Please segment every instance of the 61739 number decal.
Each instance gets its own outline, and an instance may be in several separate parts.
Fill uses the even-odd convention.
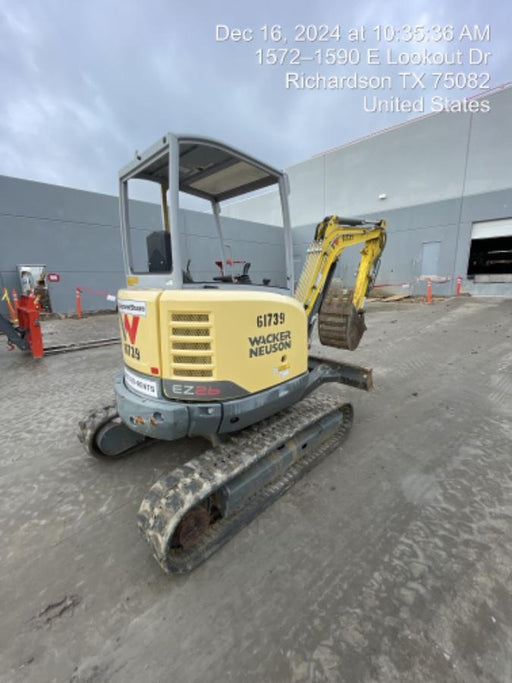
[[[256,321],[257,327],[271,327],[269,326],[284,324],[285,322],[285,312],[280,312],[278,313],[267,313],[257,316]]]

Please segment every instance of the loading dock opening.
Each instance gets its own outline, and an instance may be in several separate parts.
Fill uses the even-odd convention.
[[[512,219],[502,219],[504,220],[486,221],[473,224],[471,243],[467,273],[469,278],[481,283],[488,282],[512,282]]]

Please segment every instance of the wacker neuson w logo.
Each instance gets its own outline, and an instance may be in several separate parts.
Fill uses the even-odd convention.
[[[283,332],[271,333],[264,335],[260,335],[248,338],[250,344],[249,353],[250,358],[274,353],[285,350],[291,349],[291,331],[281,331]]]

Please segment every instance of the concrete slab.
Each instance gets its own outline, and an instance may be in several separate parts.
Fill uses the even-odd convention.
[[[368,331],[355,354],[328,350],[326,355],[374,366],[375,390],[369,394],[333,386],[328,392],[342,392],[354,402],[357,420],[348,442],[192,575],[168,578],[159,569],[136,530],[135,516],[141,497],[158,476],[207,447],[201,439],[156,446],[130,459],[106,464],[85,456],[75,436],[77,422],[89,408],[112,399],[112,381],[121,364],[118,346],[49,357],[39,361],[0,348],[1,393],[0,398],[0,604],[1,682],[72,681],[236,681],[501,681],[512,680],[512,599],[510,594],[512,557],[512,359],[511,300],[460,299],[428,306],[416,303],[371,303],[367,315]]]
[[[113,312],[103,314],[87,316],[80,318],[58,318],[42,319],[41,324],[44,348],[72,344],[79,344],[102,339],[108,339],[120,336],[119,319],[117,313]]]

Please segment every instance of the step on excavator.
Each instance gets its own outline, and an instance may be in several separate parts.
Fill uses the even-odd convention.
[[[386,237],[384,220],[370,221],[329,216],[318,225],[297,285],[295,281],[286,174],[225,144],[208,138],[167,134],[120,171],[121,230],[127,285],[117,293],[124,366],[115,383],[116,403],[96,410],[79,423],[79,438],[88,453],[98,458],[119,459],[155,442],[202,436],[210,440],[211,448],[157,480],[141,503],[137,522],[157,561],[167,574],[193,570],[344,441],[353,423],[352,404],[314,390],[332,381],[368,391],[372,385],[371,369],[324,359],[308,353],[316,321],[321,344],[354,351],[365,330],[364,301],[374,281]],[[221,217],[221,206],[260,194],[264,188],[278,189],[273,197],[281,206],[271,225]],[[362,244],[354,287],[348,291],[334,275],[338,259],[346,248]],[[156,189],[161,206],[149,226],[137,203],[128,199],[133,183]],[[186,194],[209,209],[209,213],[180,212],[179,201]]]

